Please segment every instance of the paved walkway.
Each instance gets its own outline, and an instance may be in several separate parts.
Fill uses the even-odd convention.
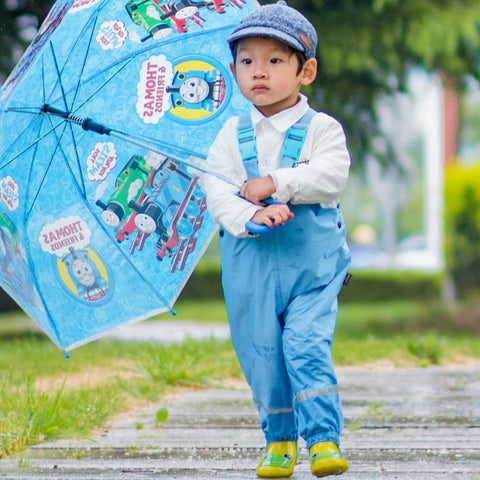
[[[41,444],[30,449],[19,457],[0,460],[0,479],[136,480],[145,479],[256,479],[255,467],[264,445],[248,389],[242,383],[234,388],[192,391],[181,393],[142,412],[130,415],[116,422],[90,440],[64,441]],[[350,462],[350,470],[338,479],[352,480],[480,480],[480,367],[431,368],[422,369],[383,369],[341,368],[337,370],[344,404],[346,426],[343,436],[343,452]],[[302,442],[299,461],[292,480],[314,479],[309,470],[307,453]],[[169,419],[159,427],[155,427],[155,412],[162,407],[168,408]]]

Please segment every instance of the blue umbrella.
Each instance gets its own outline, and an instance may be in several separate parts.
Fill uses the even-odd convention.
[[[39,33],[0,91],[0,284],[65,353],[122,324],[170,310],[216,230],[215,222],[208,214],[197,176],[209,147],[226,118],[248,108],[228,73],[230,58],[226,38],[240,19],[257,5],[254,0],[185,0],[164,2],[159,0],[60,0],[55,3]]]

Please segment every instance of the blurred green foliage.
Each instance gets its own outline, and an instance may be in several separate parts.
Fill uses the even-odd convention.
[[[384,163],[396,161],[387,142],[380,143],[373,140],[380,136],[374,104],[380,96],[405,91],[408,75],[412,67],[421,67],[430,72],[439,72],[461,90],[467,75],[479,79],[478,65],[480,10],[480,2],[473,0],[450,1],[446,0],[288,0],[289,4],[301,10],[317,28],[319,40],[317,55],[319,66],[318,78],[309,92],[315,107],[326,111],[339,119],[345,127],[354,159],[354,165],[362,167],[364,154],[371,154]]]
[[[390,300],[408,300],[433,301],[442,299],[444,275],[440,273],[416,272],[407,272],[388,270],[358,270],[352,272],[353,276],[348,285],[344,287],[340,295],[341,302],[366,302]],[[216,262],[211,263],[201,262],[193,274],[180,296],[180,300],[210,300],[223,298],[221,283],[221,275],[220,268]]]
[[[445,250],[446,254],[447,270],[456,288],[459,297],[464,297],[473,291],[480,289],[480,177],[480,164],[472,165],[464,165],[456,163],[446,168],[445,175],[445,217],[446,241]]]

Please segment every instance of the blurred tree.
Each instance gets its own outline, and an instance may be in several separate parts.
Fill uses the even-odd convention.
[[[349,138],[349,144],[355,158],[355,163],[360,164],[364,152],[375,152],[374,140],[379,133],[375,113],[375,100],[381,95],[404,90],[409,70],[415,66],[420,66],[431,72],[442,72],[460,89],[467,74],[480,79],[478,68],[478,52],[480,48],[480,0],[288,0],[289,4],[305,13],[317,27],[319,38],[318,54],[319,72],[316,82],[308,91],[315,107],[329,112],[343,122]],[[36,29],[52,4],[53,0],[0,0],[0,75],[4,78],[32,37],[32,31]],[[388,151],[388,144],[378,155],[379,160],[393,157]],[[267,0],[261,0],[261,3],[274,3]]]
[[[431,72],[439,72],[448,77],[458,89],[462,90],[464,80],[468,74],[479,80],[480,14],[480,0],[289,0],[289,4],[301,10],[316,26],[319,39],[318,52],[319,70],[317,79],[310,92],[315,106],[329,112],[341,120],[347,131],[350,146],[357,162],[361,160],[362,154],[368,151],[374,152],[375,145],[371,142],[378,134],[374,105],[379,95],[405,90],[408,73],[413,67],[420,66]],[[377,157],[382,161],[391,156],[379,151]]]
[[[46,15],[50,7],[53,3],[53,0],[0,0],[0,83],[2,83],[8,73],[19,59],[25,49],[31,41],[36,33],[41,22]]]

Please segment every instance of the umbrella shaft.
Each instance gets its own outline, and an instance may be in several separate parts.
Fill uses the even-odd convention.
[[[111,131],[109,128],[96,122],[89,118],[84,118],[78,117],[70,113],[45,104],[42,108],[42,112],[62,117],[66,120],[79,125],[86,131],[93,131],[100,134],[109,135]]]
[[[89,118],[81,118],[70,113],[46,104],[41,109],[42,113],[58,116],[70,122],[77,124],[87,131],[91,131],[105,135],[110,135],[121,138],[130,143],[143,147],[160,154],[165,154],[162,150],[157,148],[153,145],[149,144],[142,139],[107,127]],[[170,153],[169,152],[168,156],[181,163],[198,171],[216,176],[218,178],[226,182],[239,188],[240,186],[235,182],[230,179],[188,161]]]

